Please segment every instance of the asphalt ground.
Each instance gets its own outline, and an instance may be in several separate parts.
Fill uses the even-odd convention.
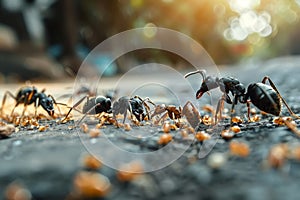
[[[256,110],[261,119],[257,122],[236,124],[242,130],[231,139],[226,139],[216,136],[202,143],[194,139],[193,134],[183,138],[181,129],[169,132],[173,137],[172,146],[161,153],[156,152],[166,146],[158,143],[163,132],[161,127],[146,123],[141,126],[131,125],[130,131],[110,125],[100,128],[101,134],[97,137],[92,137],[73,125],[83,116],[73,111],[75,121],[70,121],[64,124],[58,123],[60,119],[52,120],[41,120],[38,125],[48,127],[43,133],[35,127],[22,127],[7,138],[0,140],[0,199],[18,194],[22,194],[23,199],[93,199],[92,196],[97,196],[101,199],[204,199],[299,199],[300,161],[295,152],[300,144],[297,136],[285,126],[274,123],[274,117],[269,115],[262,115]],[[198,107],[202,116],[208,113],[202,109],[204,105],[217,102],[206,95],[200,101],[195,101],[195,94],[185,87],[189,84],[174,79],[171,75],[147,73],[136,76],[118,77],[101,79],[101,90],[105,91],[118,83],[118,96],[138,94],[142,97],[149,96],[155,103],[182,104],[190,99]],[[264,76],[269,75],[295,113],[300,113],[300,91],[299,87],[300,59],[296,57],[288,58],[280,58],[265,62],[248,63],[241,66],[219,68],[222,76],[233,75],[246,85],[252,82],[260,82]],[[107,137],[114,145],[131,153],[151,153],[158,158],[154,164],[136,159],[128,170],[139,172],[146,170],[152,171],[136,175],[120,174],[114,167],[122,162],[131,161],[132,157],[121,154],[112,153],[101,161],[104,165],[93,167],[83,161],[88,154],[103,155],[97,151],[110,152],[110,147],[103,141]],[[62,82],[64,83],[35,84],[38,89],[46,88],[46,92],[53,95],[57,101],[67,102],[66,94],[73,94],[74,82]],[[245,105],[240,105],[235,108],[237,113],[244,120],[247,110]],[[1,94],[6,90],[16,92],[21,85],[2,85]],[[199,155],[203,150],[203,144],[213,144],[213,148],[209,149],[205,157],[200,159]],[[199,77],[190,79],[192,89],[198,89],[201,79]],[[85,121],[91,127],[99,122],[88,116]],[[239,146],[236,154],[233,146],[236,142],[247,145],[244,149]],[[218,125],[222,128],[229,129],[229,124],[227,119]],[[153,87],[150,83],[140,87],[145,80],[158,83]],[[199,128],[208,132],[210,127],[203,125]],[[277,147],[273,157],[269,157],[273,147]],[[174,155],[179,157],[170,163],[168,159]],[[287,109],[283,107],[282,115],[288,115]],[[8,106],[12,106],[14,102],[8,99]],[[298,127],[300,120],[294,120]],[[183,150],[183,155],[175,155]],[[167,81],[163,82],[157,81],[162,79]],[[37,111],[43,113],[42,108]],[[93,149],[93,145],[98,147]]]

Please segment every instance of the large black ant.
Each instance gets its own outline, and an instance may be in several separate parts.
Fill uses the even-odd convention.
[[[5,93],[2,101],[1,114],[2,115],[7,96],[8,95],[14,99],[15,99],[16,103],[12,111],[11,110],[11,115],[13,115],[15,108],[20,104],[24,104],[24,105],[23,111],[21,116],[22,118],[26,110],[27,106],[34,103],[35,109],[35,117],[37,114],[37,109],[40,105],[52,118],[54,115],[54,103],[55,105],[59,105],[68,106],[65,104],[61,103],[57,103],[52,95],[48,95],[44,94],[45,90],[44,88],[40,93],[35,87],[29,87],[27,86],[20,89],[15,97],[10,91],[6,91]]]
[[[196,98],[198,99],[206,92],[215,88],[219,87],[223,94],[221,98],[218,102],[217,107],[215,118],[215,121],[217,121],[217,114],[219,113],[221,118],[221,114],[225,100],[228,104],[232,104],[231,111],[231,124],[232,120],[234,107],[238,102],[242,103],[246,103],[248,108],[248,120],[250,120],[250,101],[258,108],[262,111],[277,116],[279,116],[281,112],[281,100],[287,108],[289,112],[293,117],[300,118],[294,113],[280,94],[278,90],[272,80],[267,76],[264,77],[261,83],[253,83],[249,85],[246,92],[245,86],[241,83],[235,78],[231,77],[217,78],[219,77],[206,76],[206,70],[198,70],[186,74],[184,77],[186,78],[191,75],[196,74],[200,74],[203,79],[200,89],[196,93]],[[233,94],[233,99],[230,98],[229,93]],[[268,80],[270,85],[265,84]]]
[[[146,118],[150,119],[150,113],[149,115],[150,109],[150,108],[147,104],[147,102],[155,106],[155,105],[148,97],[144,99],[138,96],[135,96],[130,98],[126,96],[124,96],[115,101],[112,108],[114,117],[116,117],[117,114],[123,114],[124,116],[123,122],[124,124],[127,115],[127,111],[129,111],[131,115],[133,114],[139,122],[145,120]]]

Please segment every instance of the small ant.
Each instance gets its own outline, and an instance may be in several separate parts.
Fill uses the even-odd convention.
[[[163,104],[161,105],[157,105],[154,110],[153,114],[151,115],[151,119],[152,118],[157,115],[159,115],[165,112],[165,114],[163,114],[157,122],[158,122],[162,119],[168,117],[173,120],[180,119],[181,117],[182,108],[179,105],[178,109],[175,105],[167,105]]]
[[[115,101],[112,108],[114,117],[118,114],[123,114],[124,116],[123,123],[125,122],[127,114],[127,111],[129,111],[131,115],[133,114],[139,122],[145,120],[147,116],[149,120],[150,118],[150,114],[149,116],[150,108],[147,103],[147,102],[155,106],[155,105],[148,97],[144,99],[138,96],[135,96],[130,98],[126,96],[124,96]]]
[[[76,109],[76,111],[80,112],[85,114],[82,118],[78,123],[78,124],[89,114],[114,113],[113,114],[113,115],[115,119],[117,114],[123,114],[124,118],[123,123],[124,123],[127,115],[127,111],[128,111],[136,117],[138,121],[146,120],[145,119],[147,115],[149,118],[149,111],[150,109],[146,102],[148,102],[154,105],[156,105],[148,98],[142,99],[138,96],[137,96],[130,98],[126,96],[120,98],[116,101],[114,103],[112,107],[111,99],[103,96],[101,96],[90,98],[87,96],[85,96],[76,103],[69,111],[66,116],[62,121],[65,121],[69,115],[72,110],[74,109],[87,98],[87,102],[85,103],[83,107],[82,112]]]
[[[112,112],[111,103],[111,99],[103,96],[99,96],[90,98],[89,96],[86,96],[82,98],[76,103],[72,106],[65,117],[62,121],[63,122],[66,120],[73,109],[77,111],[78,112],[85,114],[79,122],[79,123],[84,119],[86,115],[91,114],[100,114],[104,112],[106,113],[110,113]],[[86,103],[83,106],[82,112],[76,109],[76,107],[82,103],[85,99],[87,99]]]
[[[57,103],[52,95],[48,95],[44,94],[45,90],[44,88],[40,93],[33,85],[33,87],[29,87],[25,86],[27,87],[22,87],[18,92],[16,96],[13,95],[10,91],[6,91],[2,100],[1,115],[3,114],[3,111],[7,96],[8,95],[13,98],[16,102],[15,106],[11,112],[11,116],[12,116],[16,107],[20,104],[24,104],[24,108],[21,116],[22,118],[26,110],[27,106],[34,103],[35,109],[35,117],[37,114],[37,110],[38,106],[42,106],[43,109],[52,117],[54,117],[54,103],[55,105],[59,105],[68,106],[65,104],[61,103]]]
[[[184,106],[182,109],[180,105],[178,108],[174,105],[171,105],[167,106],[164,104],[156,106],[154,112],[151,116],[151,118],[157,115],[159,115],[165,112],[166,113],[162,115],[156,123],[159,123],[160,121],[168,116],[170,119],[174,120],[178,120],[185,116],[187,120],[193,128],[196,128],[201,122],[201,117],[197,108],[189,101],[184,105]]]
[[[281,112],[281,100],[287,108],[289,112],[293,117],[300,118],[294,113],[280,94],[274,83],[272,81],[268,76],[264,77],[261,83],[253,83],[249,85],[246,92],[245,86],[236,79],[232,77],[226,77],[222,78],[206,76],[206,70],[198,70],[186,74],[184,77],[186,78],[191,75],[196,74],[200,74],[203,79],[200,89],[196,93],[196,99],[199,99],[206,92],[215,88],[219,87],[223,94],[221,98],[218,102],[215,118],[215,121],[217,121],[217,114],[219,113],[221,118],[222,111],[225,100],[228,104],[232,104],[231,111],[231,124],[233,115],[234,107],[238,102],[245,104],[246,102],[248,109],[248,120],[250,120],[250,101],[258,108],[262,111],[277,116],[279,116]],[[230,98],[229,93],[233,94],[233,99]],[[270,85],[265,84],[268,80]]]

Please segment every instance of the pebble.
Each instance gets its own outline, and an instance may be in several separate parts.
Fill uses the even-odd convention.
[[[199,163],[195,163],[197,164],[190,165],[187,167],[186,172],[188,177],[193,179],[199,184],[207,184],[211,181],[212,177],[211,171],[210,170],[207,166],[203,165],[200,165]]]
[[[157,184],[150,175],[143,175],[139,177],[132,181],[132,184],[137,187],[137,190],[142,190],[143,196],[144,194],[147,199],[154,199],[158,197],[160,192],[160,190]]]
[[[172,192],[176,189],[176,185],[178,185],[170,178],[167,178],[163,179],[160,183],[160,187],[163,193],[167,194]]]
[[[17,140],[13,142],[13,146],[19,146],[23,143],[22,142],[21,140]]]
[[[227,156],[223,153],[214,153],[210,154],[207,160],[207,162],[208,166],[209,166],[213,169],[218,169],[222,167],[227,161]]]

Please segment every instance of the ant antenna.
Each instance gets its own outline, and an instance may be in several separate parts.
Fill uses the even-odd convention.
[[[198,73],[202,76],[203,80],[203,82],[206,78],[206,70],[197,70],[186,74],[184,77],[185,78],[186,78],[191,75],[198,74]]]

